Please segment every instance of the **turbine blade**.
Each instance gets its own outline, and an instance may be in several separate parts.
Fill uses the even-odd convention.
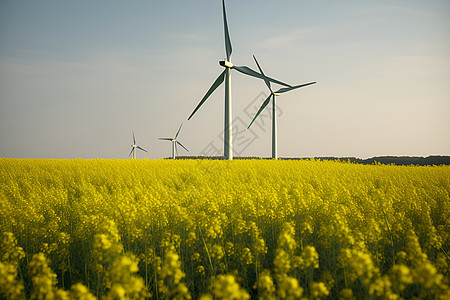
[[[133,135],[133,145],[135,145],[136,144],[135,139],[134,131],[132,131]]]
[[[175,158],[178,157],[177,143],[176,142],[174,146],[175,148]]]
[[[178,144],[188,152],[190,151],[178,141],[177,140],[177,144]]]
[[[159,140],[163,140],[172,141],[172,138],[159,138]]]
[[[268,77],[257,72],[246,66],[238,66],[234,65],[233,68],[242,73],[247,75],[265,80],[267,79],[268,81],[272,82],[288,87],[292,87],[291,85],[287,84],[272,78]]]
[[[288,88],[282,88],[275,92],[276,93],[283,93],[296,89],[310,85],[317,83],[315,82],[312,82],[308,83],[295,86]]]
[[[220,84],[224,81],[225,77],[226,70],[224,70],[215,81],[203,98],[189,117],[188,119],[189,121],[192,117],[203,104],[207,99],[217,88]]]
[[[134,148],[132,148],[129,154],[130,157],[133,152]]]
[[[253,54],[253,57],[259,69],[261,74],[264,76],[265,76],[265,75],[257,60],[255,56]],[[270,82],[266,77],[264,80],[267,86],[272,93],[274,92],[272,91]]]
[[[272,95],[271,93],[268,97],[263,103],[255,116],[250,124],[247,129],[249,129],[251,125],[252,125],[255,120],[266,106],[269,104],[270,100],[270,99],[272,96]]]
[[[230,38],[229,33],[227,19],[226,15],[225,2],[226,1],[222,0],[223,8],[223,13],[224,27],[225,41],[225,45],[226,51],[227,59],[229,62],[231,57],[232,51],[232,47]]]
[[[183,124],[184,123],[182,123],[179,128],[175,136],[175,140],[177,138]]]
[[[137,148],[143,151],[148,153],[148,151],[139,146],[137,146]]]

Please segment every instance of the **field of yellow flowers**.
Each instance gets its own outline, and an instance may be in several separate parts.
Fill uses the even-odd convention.
[[[412,166],[362,165],[333,161],[303,160],[299,161],[247,160],[224,161],[200,160],[54,160],[0,159],[0,298],[13,299],[254,299],[399,299],[403,298],[450,299],[449,279],[450,269],[450,166]]]

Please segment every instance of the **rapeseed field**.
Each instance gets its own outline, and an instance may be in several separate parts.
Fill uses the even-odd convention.
[[[13,299],[317,299],[450,299],[449,279],[450,225],[450,166],[424,166],[361,165],[334,161],[303,160],[299,161],[247,160],[226,161],[196,160],[55,160],[0,159],[0,298]]]

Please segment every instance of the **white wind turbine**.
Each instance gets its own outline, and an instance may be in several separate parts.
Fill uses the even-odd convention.
[[[173,142],[172,143],[172,159],[175,159],[177,154],[178,157],[177,144],[181,146],[183,148],[188,152],[190,151],[178,141],[177,138],[180,132],[181,128],[183,124],[181,124],[174,138],[159,138],[159,140],[164,140]]]
[[[265,82],[270,91],[270,95],[268,97],[263,103],[257,113],[248,127],[249,128],[253,123],[258,116],[262,111],[269,103],[271,98],[273,99],[272,120],[272,159],[278,159],[277,150],[277,130],[276,101],[276,97],[283,93],[296,89],[310,85],[314,84],[317,82],[312,82],[295,86],[288,87],[282,88],[274,92],[271,87],[270,81],[265,79]],[[261,73],[261,74],[265,76],[263,71],[258,62],[255,56],[253,56],[254,59]]]
[[[131,146],[131,151],[129,155],[130,157],[132,153],[133,155],[134,160],[136,157],[136,153],[138,148],[140,150],[148,153],[148,151],[137,145],[135,139],[134,130],[133,133],[133,144]]]
[[[189,121],[192,117],[208,98],[223,82],[225,79],[225,106],[224,117],[224,159],[233,160],[232,143],[232,119],[231,112],[232,114],[231,105],[231,69],[234,69],[244,74],[279,84],[288,87],[292,86],[279,81],[265,76],[253,70],[246,66],[237,66],[232,64],[230,60],[232,52],[232,47],[229,34],[224,0],[222,0],[223,15],[225,39],[226,60],[218,62],[221,66],[225,67],[225,69],[214,82],[203,98],[189,117]]]

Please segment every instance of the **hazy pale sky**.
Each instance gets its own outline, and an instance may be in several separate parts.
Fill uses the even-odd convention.
[[[190,150],[190,155],[222,153],[224,90],[221,86],[189,122],[187,118],[223,69],[218,63],[225,55],[221,0],[161,1],[79,1],[60,0],[22,1],[0,0],[0,157],[65,158],[128,158],[134,130],[138,144],[150,153],[138,152],[138,158],[161,158],[170,156],[171,144],[157,138],[174,136],[180,124],[185,123],[178,139]],[[266,74],[291,84],[317,81],[316,85],[293,91],[278,97],[278,152],[281,157],[345,156],[368,157],[382,155],[450,155],[450,0],[309,1],[289,0],[272,1],[250,0],[228,0],[226,4],[233,51],[232,63],[257,69],[251,55],[255,54]],[[268,93],[265,83],[232,70],[232,106],[235,123],[235,154],[245,156],[271,156],[271,139],[270,110],[266,108],[259,121],[249,130],[244,130]],[[179,155],[187,153],[179,147]]]

